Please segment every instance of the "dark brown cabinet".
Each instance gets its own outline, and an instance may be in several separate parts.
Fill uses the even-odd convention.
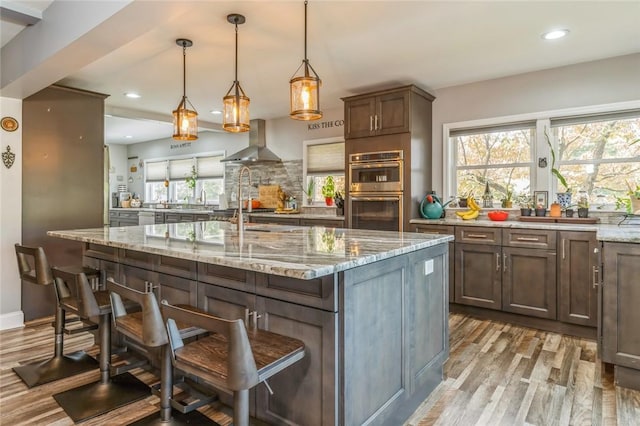
[[[605,242],[602,249],[604,272],[602,294],[602,322],[603,350],[602,357],[603,361],[627,368],[620,371],[625,376],[635,377],[635,388],[640,388],[640,334],[639,330],[640,320],[640,245],[628,243],[613,243]],[[615,381],[619,381],[619,372],[617,368]]]
[[[581,232],[559,231],[558,261],[559,273],[559,285],[558,314],[559,320],[569,323],[593,327],[597,326],[597,299],[598,295],[597,282],[599,278],[596,255],[597,243],[595,232]]]
[[[373,94],[365,97],[345,101],[345,139],[391,134],[408,132],[410,128],[410,92],[404,89],[380,94]]]
[[[131,226],[139,224],[138,211],[118,210],[110,210],[109,215],[110,227]]]
[[[454,299],[456,303],[498,310],[502,309],[501,273],[502,251],[500,246],[496,245],[455,243],[455,295]]]

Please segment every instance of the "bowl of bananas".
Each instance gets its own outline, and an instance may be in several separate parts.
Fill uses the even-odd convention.
[[[490,220],[495,221],[504,221],[508,218],[509,214],[508,212],[500,210],[496,211],[492,211],[488,212],[487,216],[488,216]]]
[[[468,197],[467,202],[468,210],[462,211],[457,211],[456,214],[459,217],[464,220],[472,220],[478,218],[480,213],[481,209],[478,205],[473,197]]]

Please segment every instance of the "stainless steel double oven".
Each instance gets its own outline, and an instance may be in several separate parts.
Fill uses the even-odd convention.
[[[349,157],[348,182],[349,186],[348,209],[348,224],[350,228],[398,231],[403,231],[403,151],[399,150],[352,154]]]

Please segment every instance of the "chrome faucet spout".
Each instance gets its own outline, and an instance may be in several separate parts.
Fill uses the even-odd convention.
[[[249,187],[252,183],[251,170],[246,166],[243,165],[239,170],[238,183],[237,199],[238,207],[238,216],[237,227],[238,231],[242,231],[244,226],[243,216],[242,209],[242,177],[244,172],[246,171],[248,176],[249,182]]]

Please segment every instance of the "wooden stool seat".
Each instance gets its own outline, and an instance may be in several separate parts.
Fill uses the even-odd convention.
[[[215,385],[224,386],[228,378],[229,341],[226,337],[218,333],[213,333],[208,336],[191,343],[175,351],[176,362],[188,365],[192,368],[202,370],[201,377]],[[281,370],[280,366],[289,366],[289,360],[304,352],[304,343],[300,340],[258,329],[247,330],[247,335],[253,355],[260,382]]]

